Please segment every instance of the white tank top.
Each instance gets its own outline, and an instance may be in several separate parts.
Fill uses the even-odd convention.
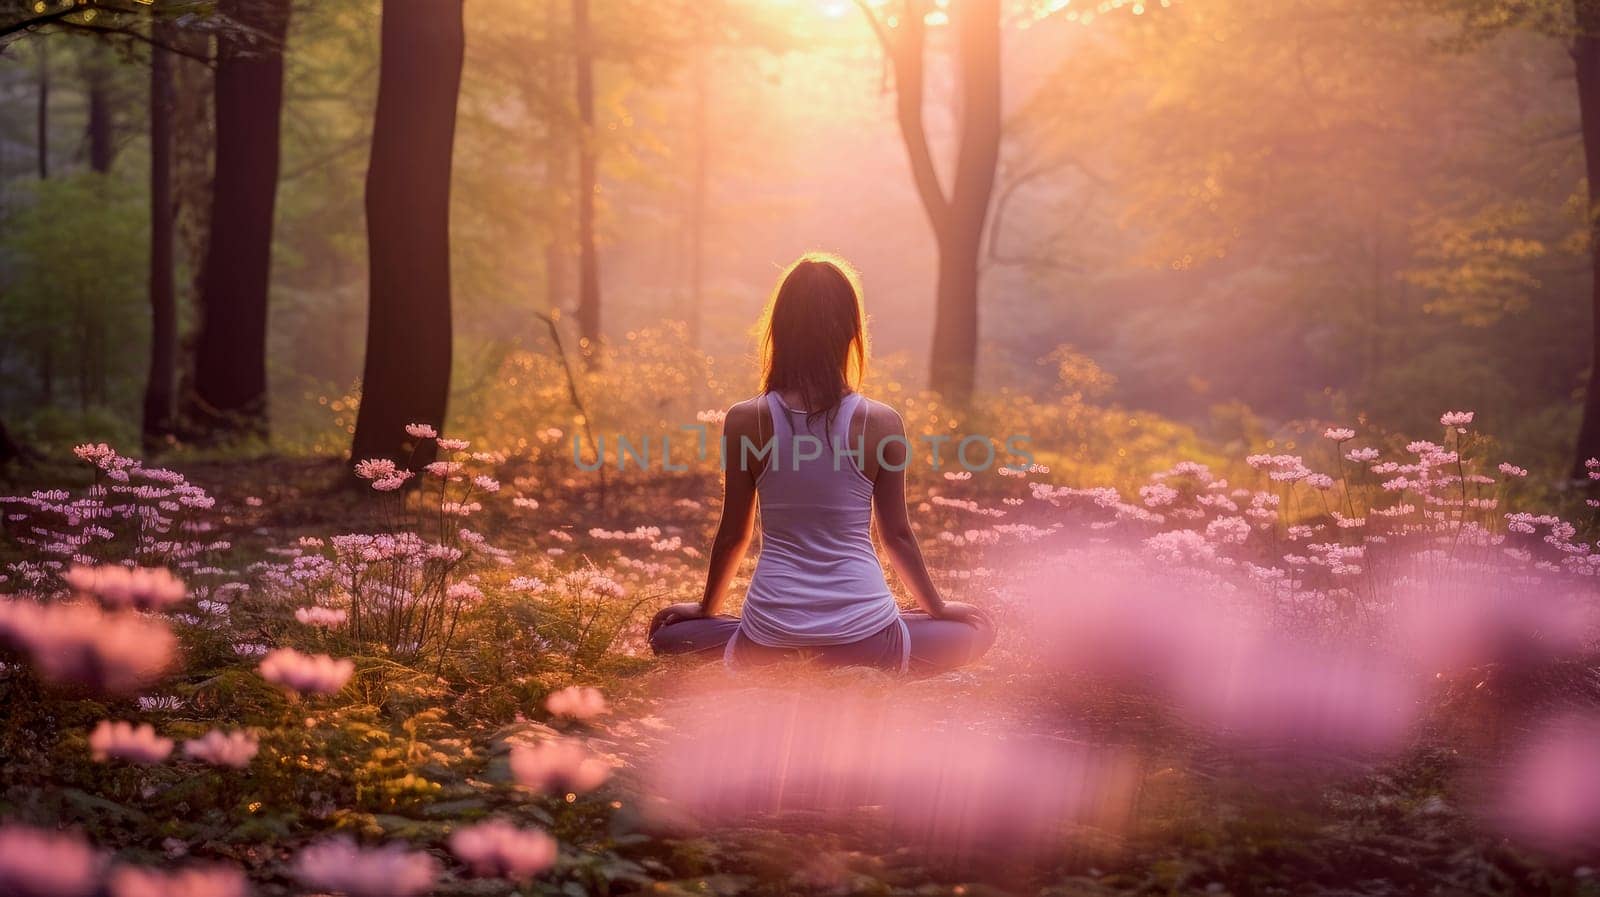
[[[848,393],[834,412],[808,420],[807,412],[790,409],[774,391],[766,394],[773,424],[773,451],[757,479],[762,539],[758,562],[743,605],[739,635],[769,647],[791,647],[848,644],[871,636],[899,620],[898,608],[889,589],[870,536],[873,485],[861,469],[862,446],[849,443],[850,422],[864,399],[857,393]]]

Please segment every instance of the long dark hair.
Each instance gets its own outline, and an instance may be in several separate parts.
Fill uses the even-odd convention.
[[[806,253],[788,267],[768,303],[760,324],[763,391],[789,391],[800,395],[810,418],[834,411],[848,391],[858,389],[867,367],[868,343],[857,273],[845,260],[827,253]]]

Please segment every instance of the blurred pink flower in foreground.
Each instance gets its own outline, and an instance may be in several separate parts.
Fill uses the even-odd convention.
[[[1557,850],[1592,850],[1600,846],[1600,719],[1590,717],[1559,720],[1544,727],[1510,763],[1498,811],[1500,821],[1508,831],[1544,847]]]
[[[346,659],[335,659],[327,655],[307,655],[290,648],[277,648],[268,653],[259,665],[260,674],[269,681],[303,693],[334,694],[342,690],[355,671],[353,661]]]
[[[1150,573],[1138,567],[1120,564],[1115,551],[1074,554],[1072,564],[1079,570],[1069,597],[1057,595],[1059,578],[1046,577],[1018,593],[1025,598],[1026,640],[1040,650],[1045,661],[1071,673],[1084,673],[1162,692],[1196,721],[1236,740],[1270,744],[1313,743],[1339,749],[1378,751],[1395,748],[1408,733],[1418,711],[1418,677],[1362,645],[1345,648],[1302,645],[1260,619],[1249,609],[1271,605],[1235,588]]]
[[[486,877],[502,877],[516,881],[526,881],[554,865],[558,850],[557,841],[538,829],[520,829],[504,820],[492,820],[458,830],[449,837],[449,845],[453,854],[467,864],[476,875]]]
[[[119,866],[110,874],[108,891],[111,897],[246,897],[249,893],[249,886],[243,874],[235,868],[217,865],[190,868],[170,872],[131,866]]]
[[[1394,588],[1394,599],[1402,609],[1399,620],[1399,635],[1425,674],[1456,674],[1492,664],[1515,669],[1528,669],[1583,652],[1596,632],[1595,615],[1586,602],[1573,600],[1556,590],[1530,596],[1523,585],[1462,575],[1445,579],[1436,574],[1426,578],[1418,577]]]
[[[187,596],[184,582],[165,568],[127,567],[111,564],[93,567],[73,566],[62,578],[76,593],[94,597],[110,609],[134,608],[141,610],[161,610],[180,602]]]
[[[1059,595],[1060,582],[1068,581],[1051,573],[1018,590],[1027,601],[1022,609],[1029,643],[1044,651],[1043,661],[1065,671],[1100,676],[1137,686],[1171,687],[1178,681],[1211,665],[1241,640],[1243,625],[1208,607],[1203,595],[1174,578],[1159,578],[1134,569],[1117,570],[1115,554],[1085,553],[1083,572],[1072,579],[1071,595]],[[1194,540],[1204,543],[1202,536],[1190,533]]]
[[[411,850],[399,843],[371,849],[358,847],[350,837],[337,836],[303,848],[296,857],[293,866],[293,876],[308,888],[336,892],[353,897],[410,897],[426,893],[432,889],[439,874],[439,863],[429,854]]]
[[[553,715],[562,716],[581,721],[591,719],[610,712],[602,690],[587,686],[570,686],[550,694],[546,700],[546,708]]]
[[[175,743],[170,739],[158,736],[150,724],[133,724],[127,721],[101,721],[88,738],[93,759],[99,763],[114,758],[147,765],[161,763],[171,752]]]
[[[1360,651],[1336,652],[1276,639],[1269,643],[1241,646],[1234,656],[1195,670],[1179,687],[1179,701],[1197,720],[1233,739],[1260,744],[1294,744],[1312,748],[1380,752],[1396,748],[1407,735],[1419,712],[1420,689],[1415,676]]]
[[[134,615],[106,613],[88,603],[40,604],[25,600],[0,601],[0,642],[8,643],[29,655],[32,665],[42,678],[57,684],[79,684],[97,691],[118,694],[135,691],[160,677],[175,660],[176,640],[167,626],[158,621]]]
[[[104,859],[78,835],[53,832],[14,824],[0,825],[0,893],[10,897],[88,897],[97,891]]]
[[[583,793],[594,790],[606,781],[611,771],[610,762],[592,752],[581,742],[574,739],[552,738],[529,745],[518,744],[513,746],[510,757],[510,771],[519,785],[539,793]]]
[[[1002,725],[925,714],[891,696],[849,694],[832,683],[825,690],[771,689],[705,697],[670,723],[674,733],[647,761],[643,777],[649,805],[667,821],[691,827],[741,824],[751,817],[786,812],[851,831],[863,821],[879,820],[900,846],[943,858],[1008,862],[1057,849],[1068,825],[1118,827],[1131,809],[1137,765],[1122,753],[1049,736],[1027,734]]]
[[[348,612],[342,609],[313,606],[295,609],[295,617],[301,624],[324,628],[331,628],[344,624],[348,617]]]
[[[213,765],[240,768],[246,768],[259,751],[259,742],[255,735],[243,731],[227,733],[220,730],[212,730],[199,739],[192,739],[185,742],[184,751],[190,757]]]

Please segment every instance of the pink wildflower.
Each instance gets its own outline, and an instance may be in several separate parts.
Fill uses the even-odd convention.
[[[468,440],[451,438],[441,438],[437,438],[437,444],[440,450],[445,451],[457,452],[466,450],[470,444]]]
[[[101,721],[90,736],[89,743],[93,759],[99,763],[115,758],[143,765],[161,763],[171,752],[175,743],[170,739],[158,736],[150,724],[134,724],[123,721]]]
[[[1252,528],[1248,520],[1241,517],[1232,516],[1215,518],[1206,525],[1205,536],[1213,541],[1226,544],[1239,544],[1247,540]]]
[[[119,866],[109,877],[109,897],[247,897],[250,891],[247,881],[240,871],[229,866],[213,865],[168,872],[131,866]]]
[[[44,680],[60,684],[78,684],[99,691],[116,694],[136,691],[160,676],[175,661],[176,640],[166,625],[140,616],[109,615],[90,604],[76,603],[42,605],[27,601],[0,601],[0,642],[11,643],[29,655],[32,664]]]
[[[591,791],[603,784],[610,775],[610,764],[576,740],[556,738],[541,741],[531,745],[515,745],[511,751],[510,766],[513,777],[521,786],[540,793],[574,792],[581,793]]]
[[[323,628],[333,628],[345,623],[348,617],[348,612],[342,609],[312,606],[295,609],[295,618],[302,624]]]
[[[353,897],[412,897],[426,893],[433,888],[439,873],[438,863],[429,854],[410,850],[399,844],[369,849],[359,847],[348,836],[337,836],[303,848],[296,857],[293,866],[293,876],[308,888],[337,892]]]
[[[1354,430],[1349,428],[1329,428],[1324,431],[1323,436],[1328,439],[1337,442],[1343,442],[1354,438],[1356,434]]]
[[[1600,840],[1600,720],[1574,719],[1549,725],[1512,761],[1508,786],[1498,812],[1508,829],[1543,846],[1559,849],[1593,848]]]
[[[506,821],[491,820],[456,831],[449,837],[449,845],[453,854],[469,866],[475,875],[486,877],[502,877],[515,881],[525,881],[553,866],[558,848],[556,840],[538,829],[520,829]]]
[[[450,478],[458,475],[465,468],[461,461],[436,461],[428,464],[424,468],[429,474],[443,478]]]
[[[199,739],[185,741],[184,750],[187,755],[204,763],[235,768],[246,768],[259,751],[259,741],[253,734],[242,731],[228,733],[221,730],[211,730]]]
[[[182,601],[186,595],[184,583],[165,568],[124,567],[119,565],[102,565],[97,567],[75,566],[62,576],[64,580],[78,594],[93,596],[108,608],[117,609],[131,607],[142,610],[160,610]]]
[[[357,462],[354,469],[357,476],[363,479],[372,480],[378,480],[395,476],[398,472],[398,466],[394,460],[386,458],[374,458]]]
[[[1498,470],[1503,474],[1511,477],[1524,478],[1529,475],[1529,470],[1517,466],[1507,462],[1503,462],[1498,466]]]
[[[405,428],[405,432],[414,438],[419,439],[437,438],[437,431],[430,425],[423,423],[410,423]]]
[[[415,475],[410,471],[401,471],[392,475],[373,480],[370,488],[380,492],[391,492],[399,489]]]
[[[78,835],[53,832],[14,824],[0,825],[0,893],[12,897],[89,897],[98,890],[104,859]]]
[[[303,693],[334,694],[342,689],[354,672],[353,660],[335,659],[325,654],[307,655],[290,648],[278,648],[268,653],[259,666],[260,674],[268,680]]]
[[[1463,428],[1471,424],[1475,418],[1475,413],[1471,411],[1451,411],[1443,414],[1440,419],[1440,424],[1446,427]]]
[[[606,714],[609,710],[604,694],[600,689],[587,686],[570,686],[549,694],[546,700],[546,708],[551,714],[582,721]]]

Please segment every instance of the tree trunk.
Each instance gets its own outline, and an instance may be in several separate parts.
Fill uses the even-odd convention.
[[[959,76],[961,99],[959,145],[947,223],[940,244],[940,276],[930,372],[930,386],[954,404],[966,405],[975,387],[978,338],[979,253],[988,216],[999,155],[1001,128],[1000,47],[1000,0],[968,0],[951,6],[952,26],[957,29]]]
[[[544,242],[545,311],[557,312],[570,306],[570,278],[568,272],[575,230],[568,220],[570,209],[568,200],[574,185],[572,159],[576,144],[574,129],[565,121],[565,99],[573,93],[566,59],[547,53],[541,53],[524,68],[522,99],[527,115],[544,123],[542,139],[538,146],[543,192],[548,199],[540,206],[547,225]],[[555,3],[541,6],[540,29],[555,34],[566,27],[566,15]]]
[[[36,113],[37,164],[39,178],[43,180],[49,177],[49,109],[50,71],[46,40],[35,41],[38,51],[38,87]]]
[[[0,421],[0,469],[22,457],[22,446],[16,445],[16,440],[11,439],[11,431],[5,429],[5,421]]]
[[[709,183],[710,138],[708,116],[710,85],[707,39],[702,12],[697,27],[698,44],[693,63],[693,93],[692,122],[694,147],[690,204],[689,253],[689,288],[687,316],[687,340],[690,348],[697,349],[701,347],[704,300],[704,275]]]
[[[172,79],[172,53],[161,46],[172,40],[175,30],[169,22],[159,21],[152,27],[156,45],[151,49],[150,76],[150,239],[149,294],[152,327],[149,367],[143,405],[142,442],[147,453],[160,446],[174,431],[176,378],[177,324],[174,259],[174,205],[172,183],[173,84]]]
[[[918,192],[935,236],[939,254],[938,278],[929,380],[931,388],[955,405],[967,404],[975,387],[978,338],[979,259],[998,164],[1001,129],[1000,51],[1000,0],[968,0],[951,6],[949,14],[958,40],[957,63],[960,94],[957,157],[949,195],[941,186],[926,133],[923,106],[925,31],[924,16],[931,7],[923,0],[907,0],[893,29],[874,19],[874,27],[891,59],[895,76],[897,118]]]
[[[172,191],[174,204],[176,247],[180,257],[186,261],[188,275],[179,298],[197,308],[202,291],[204,262],[209,242],[209,219],[212,196],[212,151],[214,146],[213,111],[214,80],[212,67],[178,53],[172,59],[173,104],[172,109]],[[195,398],[194,365],[196,331],[181,335],[178,351],[178,392],[181,415],[183,400]],[[200,58],[212,57],[212,38],[208,31],[178,27],[175,37],[177,45]],[[185,428],[181,416],[177,422],[180,432]]]
[[[434,444],[428,440],[413,457],[404,450],[407,423],[424,423],[443,428],[448,399],[452,351],[449,216],[453,140],[464,47],[462,0],[385,0],[382,14],[379,86],[366,188],[370,289],[367,347],[361,399],[352,451],[354,459],[386,457],[419,466],[432,459]]]
[[[1589,248],[1591,259],[1591,305],[1593,314],[1592,359],[1573,468],[1574,477],[1587,480],[1586,461],[1600,457],[1600,0],[1575,0],[1576,21],[1578,32],[1573,49],[1589,200]]]
[[[582,353],[587,365],[591,367],[597,363],[601,333],[601,299],[595,237],[595,196],[597,188],[597,156],[595,120],[593,69],[593,39],[588,0],[572,0],[575,89],[581,131],[578,147],[577,223],[579,293],[576,314]]]
[[[97,41],[88,46],[83,69],[87,92],[87,114],[86,135],[90,170],[99,173],[109,173],[114,162],[115,144],[115,125],[111,96],[111,62],[106,48]]]
[[[207,250],[201,273],[200,320],[194,368],[194,416],[215,435],[266,435],[266,348],[270,263],[279,158],[279,134],[283,87],[283,49],[289,18],[288,0],[221,0],[220,12],[249,31],[231,28],[219,34],[214,87],[215,118],[215,163]]]

